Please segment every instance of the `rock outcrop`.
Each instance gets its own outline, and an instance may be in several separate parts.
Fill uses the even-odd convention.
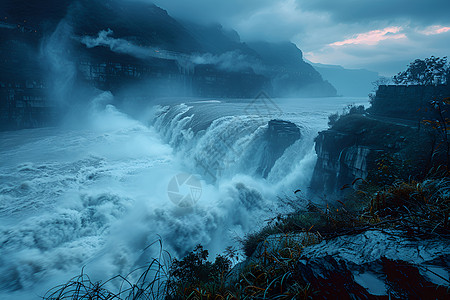
[[[430,105],[431,100],[442,100],[450,95],[450,87],[446,85],[432,86],[380,86],[372,102],[372,106],[363,114],[353,114],[341,116],[339,120],[329,129],[318,134],[315,147],[318,158],[311,184],[313,192],[319,195],[339,195],[344,188],[351,187],[355,180],[359,178],[377,181],[379,176],[384,176],[382,184],[391,184],[395,179],[408,180],[422,178],[430,169],[435,168],[447,161],[445,148],[446,142],[439,125],[428,126],[422,121],[427,119],[434,120],[440,118],[435,108]],[[431,120],[427,124],[434,124]]]
[[[450,244],[448,240],[435,239],[423,240],[410,240],[400,237],[401,233],[392,230],[378,231],[372,230],[360,234],[343,236],[328,240],[320,241],[320,236],[312,233],[296,233],[270,236],[260,243],[253,254],[243,262],[235,266],[228,279],[230,282],[238,280],[240,275],[255,266],[260,265],[270,269],[270,264],[277,264],[277,260],[287,253],[293,253],[289,257],[300,257],[295,261],[290,263],[293,269],[290,274],[295,280],[309,286],[314,292],[315,297],[323,299],[347,298],[366,299],[374,299],[388,297],[406,299],[410,297],[431,298],[435,299],[448,297],[450,257]]]
[[[281,157],[286,149],[301,138],[301,133],[299,128],[292,122],[280,120],[272,120],[268,122],[268,127],[261,146],[262,151],[263,151],[257,172],[266,178],[277,160],[277,159]]]
[[[400,296],[403,292],[412,293],[415,289],[424,296],[427,288],[432,286],[436,288],[440,285],[449,285],[450,245],[448,240],[435,239],[427,240],[408,240],[400,237],[400,233],[393,231],[369,231],[358,235],[340,237],[314,245],[305,248],[303,252],[304,260],[299,262],[299,266],[303,271],[310,270],[310,275],[314,274],[314,278],[319,278],[330,272],[348,274],[347,282],[362,286],[372,295],[382,296],[393,295]],[[402,287],[393,288],[393,283],[402,284]],[[403,277],[394,277],[403,273]],[[394,272],[399,272],[395,276]]]
[[[367,161],[370,153],[372,149],[366,146],[357,144],[357,140],[358,134],[340,132],[331,130],[321,132],[317,138],[315,147],[318,158],[313,176],[312,185],[313,189],[318,191],[322,190],[325,195],[332,194],[340,189],[344,185],[350,183],[357,178],[366,178],[368,174]]]
[[[431,159],[436,141],[432,133],[423,128],[414,127],[409,124],[405,124],[389,121],[372,116],[362,115],[348,115],[342,117],[333,127],[328,130],[320,132],[317,138],[315,147],[318,158],[311,183],[312,192],[320,196],[338,196],[348,187],[352,187],[357,178],[367,179],[370,173],[374,180],[378,173],[378,167],[382,166],[386,160],[390,160],[390,165],[394,165],[398,169],[386,170],[385,175],[388,184],[396,179],[418,178],[431,167],[432,163]]]

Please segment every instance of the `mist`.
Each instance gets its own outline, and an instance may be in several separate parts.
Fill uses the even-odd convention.
[[[251,63],[250,58],[238,51],[230,51],[219,55],[215,55],[211,53],[193,54],[190,55],[166,50],[154,47],[143,47],[136,45],[131,42],[124,39],[116,38],[112,37],[113,32],[111,29],[110,29],[99,32],[98,37],[83,36],[79,41],[88,48],[92,48],[100,46],[108,46],[112,52],[131,55],[137,58],[142,59],[156,58],[160,59],[177,61],[180,67],[188,71],[192,72],[196,65],[215,65],[220,70],[236,72],[257,67],[257,65]]]

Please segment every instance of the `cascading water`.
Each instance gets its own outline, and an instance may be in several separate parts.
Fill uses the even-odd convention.
[[[231,178],[237,174],[267,178],[273,184],[287,176],[292,170],[293,162],[300,162],[312,149],[312,131],[298,126],[291,122],[281,121],[273,119],[281,116],[276,114],[264,116],[242,114],[218,116],[213,114],[214,119],[207,115],[203,115],[196,105],[179,104],[171,107],[167,106],[159,108],[153,125],[162,135],[165,141],[184,157],[184,161],[191,169],[203,174],[206,180],[213,181]],[[200,105],[225,106],[218,101],[213,104],[204,103]],[[272,168],[277,166],[272,174]],[[303,181],[296,184],[302,185]]]
[[[314,164],[313,138],[318,130],[326,127],[327,116],[352,101],[345,99],[323,99],[313,108],[310,101],[297,99],[279,101],[281,109],[287,113],[250,114],[246,108],[250,101],[201,101],[169,106],[155,106],[150,127],[131,118],[107,103],[115,102],[110,93],[102,93],[95,100],[81,127],[47,128],[0,133],[0,299],[32,299],[44,294],[47,289],[63,282],[78,274],[84,265],[92,280],[103,280],[117,274],[126,274],[137,266],[145,265],[154,254],[147,246],[161,236],[165,248],[178,257],[201,242],[213,254],[222,252],[226,246],[233,245],[235,236],[241,236],[263,224],[264,219],[276,210],[278,195],[289,194],[296,188],[306,189]],[[178,207],[168,198],[168,184],[179,173],[195,174],[201,185],[201,196],[193,207]],[[276,156],[267,155],[275,148]]]

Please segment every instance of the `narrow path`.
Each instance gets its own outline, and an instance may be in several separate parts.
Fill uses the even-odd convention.
[[[414,128],[419,128],[421,127],[421,123],[420,121],[416,121],[399,118],[386,117],[377,115],[373,115],[366,112],[365,116],[370,119],[387,123]]]

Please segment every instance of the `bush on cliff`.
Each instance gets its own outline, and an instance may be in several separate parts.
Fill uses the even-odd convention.
[[[355,106],[357,105],[349,105],[343,110],[342,114],[337,113],[331,114],[328,118],[328,126],[332,127],[333,126],[339,121],[341,117],[348,115],[361,115],[365,113],[365,109],[363,105]]]

